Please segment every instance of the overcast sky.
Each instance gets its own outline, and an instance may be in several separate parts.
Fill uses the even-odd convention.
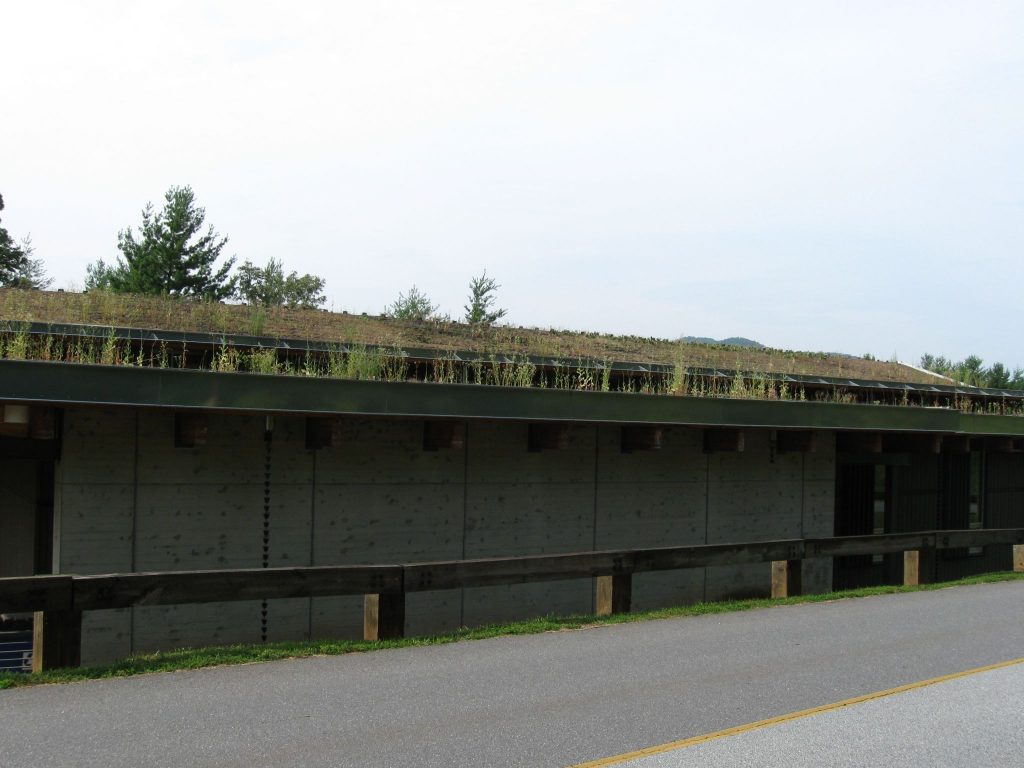
[[[499,301],[514,324],[652,335],[747,336],[773,346],[916,359],[925,351],[1024,366],[1024,2],[968,2],[544,2],[58,3],[5,3],[0,20],[0,189],[6,204],[2,224],[17,238],[28,235],[60,287],[81,286],[87,262],[117,257],[116,236],[171,185],[191,185],[211,224],[230,237],[228,252],[260,264],[277,257],[290,269],[323,275],[332,309],[376,313],[414,283],[453,316],[461,314],[469,279],[485,269],[501,283]]]

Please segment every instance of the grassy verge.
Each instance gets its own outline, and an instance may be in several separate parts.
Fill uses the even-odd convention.
[[[30,674],[0,673],[0,690],[14,687],[126,676],[322,655],[333,655],[382,649],[427,646],[513,635],[520,635],[680,617],[736,612],[769,607],[941,589],[956,586],[1008,581],[1024,581],[1024,573],[1001,572],[969,577],[956,581],[918,586],[883,586],[779,599],[765,598],[703,603],[604,617],[582,615],[563,617],[551,616],[511,623],[461,629],[447,634],[371,642],[347,640],[334,640],[235,645],[170,651],[135,656],[110,664]]]

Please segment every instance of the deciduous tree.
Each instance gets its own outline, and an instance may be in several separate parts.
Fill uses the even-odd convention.
[[[299,275],[294,271],[285,276],[282,263],[278,260],[270,259],[266,267],[258,267],[247,260],[238,269],[236,275],[236,297],[251,305],[274,306],[286,306],[294,308],[317,308],[325,302],[323,291],[325,284],[324,278],[309,274]]]
[[[45,289],[54,281],[47,277],[42,260],[33,258],[33,249],[30,238],[26,236],[20,243],[16,242],[4,227],[0,227],[0,286],[34,289]],[[4,209],[3,198],[0,194],[0,212]]]

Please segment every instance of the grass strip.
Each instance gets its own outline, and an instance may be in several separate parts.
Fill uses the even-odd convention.
[[[954,581],[916,586],[878,586],[777,599],[761,598],[700,603],[611,616],[576,615],[565,617],[550,616],[503,624],[496,624],[475,628],[464,628],[445,634],[378,641],[336,640],[287,642],[178,649],[174,651],[135,655],[114,663],[29,674],[17,673],[0,673],[0,690],[17,687],[129,676],[324,655],[336,655],[392,648],[418,647],[506,636],[523,635],[671,618],[727,613],[764,608],[942,589],[957,586],[1024,580],[1024,573],[999,572],[968,577]]]

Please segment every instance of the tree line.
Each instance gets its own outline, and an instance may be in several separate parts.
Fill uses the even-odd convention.
[[[943,357],[926,353],[921,358],[920,367],[947,377],[959,383],[972,386],[1007,389],[1024,389],[1024,369],[1018,367],[1011,370],[999,361],[986,368],[982,358],[976,355],[970,355],[961,361],[955,362]]]
[[[101,259],[88,265],[85,283],[86,290],[109,290],[113,292],[179,296],[212,300],[239,300],[252,305],[280,305],[298,308],[316,308],[324,303],[324,279],[310,274],[285,273],[282,262],[272,258],[264,268],[245,260],[232,275],[235,256],[218,263],[229,238],[219,235],[211,224],[204,230],[206,210],[197,204],[190,186],[172,186],[165,194],[163,207],[156,211],[151,202],[142,210],[142,221],[137,233],[130,227],[118,232],[117,247],[120,254],[115,263],[109,265]]]
[[[282,261],[271,258],[264,267],[246,260],[232,272],[237,257],[221,258],[228,239],[206,224],[206,210],[197,204],[194,192],[190,186],[171,186],[164,195],[164,205],[158,210],[149,202],[142,211],[142,221],[136,232],[131,226],[117,233],[118,258],[110,264],[101,259],[86,265],[85,290],[174,296],[215,301],[235,300],[254,306],[285,306],[293,308],[319,308],[326,302],[324,278],[311,274],[286,273]],[[29,237],[18,243],[0,226],[0,286],[43,290],[54,282],[46,274],[42,260],[34,258]],[[485,273],[471,280],[465,322],[487,327],[506,315],[508,311],[495,306],[498,283]],[[415,285],[385,308],[384,314],[397,319],[415,321],[451,321],[450,317],[442,314]],[[0,195],[0,212],[4,201]]]
[[[206,210],[197,204],[190,186],[171,186],[165,194],[163,207],[157,211],[150,202],[144,207],[138,232],[129,227],[118,232],[117,247],[120,254],[110,265],[101,259],[86,266],[85,289],[172,296],[218,301],[235,300],[254,306],[285,306],[293,308],[319,308],[325,303],[325,279],[311,274],[286,273],[282,261],[271,258],[264,267],[246,260],[232,273],[235,256],[218,263],[229,238],[219,235],[212,225],[205,228]],[[967,385],[995,388],[1024,389],[1024,368],[1010,370],[999,361],[986,368],[982,359],[974,354],[958,362],[927,353],[921,357],[920,367]],[[41,259],[35,257],[29,236],[18,242],[0,225],[0,287],[44,289],[53,284]],[[500,285],[485,272],[471,279],[462,321],[478,327],[488,327],[507,315],[507,310],[496,306],[496,293]],[[384,309],[384,314],[394,319],[417,322],[453,322],[415,284]],[[0,212],[5,208],[0,194]]]

